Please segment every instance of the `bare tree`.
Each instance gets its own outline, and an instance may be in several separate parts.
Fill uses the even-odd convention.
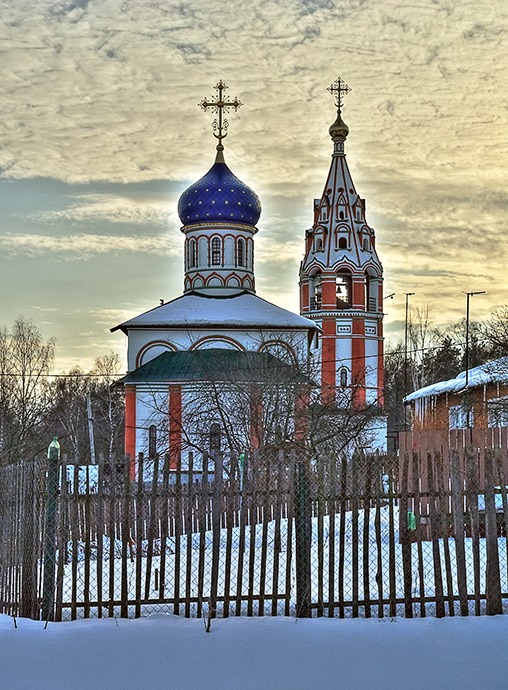
[[[46,446],[47,438],[44,437],[46,414],[49,408],[49,399],[47,395],[47,376],[54,361],[55,343],[54,338],[44,342],[41,332],[31,320],[19,317],[14,323],[11,333],[4,329],[0,333],[0,456],[2,463],[12,463],[37,453]]]
[[[209,351],[208,363],[194,383],[184,386],[184,403],[181,422],[182,450],[191,449],[204,453],[210,451],[210,430],[212,425],[219,425],[221,432],[221,451],[227,455],[236,456],[252,448],[269,449],[295,449],[311,458],[316,458],[332,449],[338,455],[348,449],[371,446],[374,442],[373,420],[380,416],[381,411],[377,401],[360,409],[357,403],[361,382],[353,382],[337,390],[334,399],[324,402],[310,364],[293,357],[284,361],[268,352],[252,352],[236,353],[234,368],[227,365],[232,359],[230,350]],[[148,423],[167,430],[169,404],[162,385],[154,386],[149,404],[152,414]],[[166,430],[164,449],[168,448],[169,438]]]

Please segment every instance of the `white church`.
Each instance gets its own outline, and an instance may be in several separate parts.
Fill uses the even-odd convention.
[[[365,220],[365,201],[358,196],[347,165],[344,144],[349,130],[341,118],[342,97],[349,89],[340,78],[329,89],[336,96],[337,116],[329,131],[333,144],[332,160],[321,198],[314,201],[313,224],[302,239],[303,259],[300,270],[300,316],[268,302],[256,294],[254,268],[255,235],[262,210],[257,194],[234,175],[225,162],[223,141],[228,131],[224,114],[243,105],[237,99],[227,100],[223,81],[216,85],[217,96],[199,105],[217,114],[213,133],[218,141],[215,161],[208,172],[181,194],[178,207],[184,238],[184,295],[113,327],[112,331],[121,330],[128,338],[128,374],[120,382],[125,388],[125,450],[131,459],[131,477],[135,478],[135,459],[138,454],[169,453],[172,468],[176,470],[186,449],[207,450],[211,427],[218,431],[225,452],[245,452],[271,443],[276,435],[302,437],[307,431],[298,414],[310,405],[351,405],[360,412],[368,407],[382,411],[383,395],[382,268],[376,252],[374,231]],[[386,444],[386,423],[380,415],[376,420],[376,447]]]

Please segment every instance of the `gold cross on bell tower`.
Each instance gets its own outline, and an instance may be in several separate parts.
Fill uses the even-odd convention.
[[[343,96],[350,92],[351,89],[339,76],[330,86],[327,90],[333,95],[335,95],[335,104],[339,115],[341,114],[341,110],[343,103]]]
[[[223,151],[222,141],[227,135],[229,124],[228,120],[223,117],[223,113],[228,113],[232,107],[236,111],[243,105],[237,97],[229,101],[225,99],[224,92],[228,87],[221,79],[214,88],[218,91],[217,95],[210,100],[204,99],[198,104],[205,112],[210,110],[214,113],[218,114],[218,119],[213,120],[212,127],[214,136],[219,140],[217,147],[218,152]]]

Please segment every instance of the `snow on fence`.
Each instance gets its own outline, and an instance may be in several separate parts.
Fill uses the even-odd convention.
[[[126,462],[99,462],[95,491],[83,491],[78,468],[63,461],[60,476],[69,480],[59,483],[54,512],[48,515],[47,466],[39,461],[0,469],[0,612],[40,617],[49,591],[52,616],[57,620],[97,616],[135,617],[154,612],[171,612],[186,616],[274,615],[323,616],[412,616],[499,613],[508,605],[508,548],[505,537],[508,526],[506,451],[483,449],[482,478],[478,470],[478,449],[466,447],[447,450],[446,469],[442,451],[403,453],[400,458],[375,455],[307,461],[292,453],[256,454],[223,470],[221,456],[201,464],[202,471],[194,476],[192,456],[186,471],[171,471],[168,458],[138,459],[138,483],[130,483]],[[45,562],[52,553],[55,578],[44,581]],[[48,547],[48,520],[53,520],[55,539]]]

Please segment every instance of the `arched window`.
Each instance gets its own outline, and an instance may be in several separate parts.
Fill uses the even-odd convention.
[[[339,213],[339,218],[340,220],[344,220],[344,211],[340,210]]]
[[[348,371],[346,367],[341,367],[339,371],[339,384],[341,388],[345,388],[348,384]]]
[[[311,278],[310,285],[310,307],[311,311],[317,310],[321,309],[322,303],[322,295],[321,274],[317,273]]]
[[[344,271],[337,274],[336,279],[336,305],[337,309],[343,309],[351,306],[351,292],[352,284],[351,275],[348,271]]]
[[[364,251],[369,251],[370,249],[370,245],[369,240],[366,236],[363,240],[363,247]]]
[[[339,238],[338,247],[340,249],[347,249],[347,240],[345,237],[341,237]]]
[[[209,440],[210,453],[213,457],[220,452],[221,448],[221,426],[215,422],[210,425],[210,433]]]
[[[246,260],[245,251],[245,244],[244,240],[240,238],[237,242],[237,265],[241,267],[245,267],[245,258]]]
[[[219,237],[213,237],[211,245],[211,265],[221,265],[221,245]]]
[[[157,449],[157,429],[156,425],[149,425],[148,434],[148,454],[151,459],[156,455]]]
[[[371,275],[366,271],[365,280],[365,286],[366,308],[367,311],[377,311],[378,305],[378,294],[379,282],[375,274]]]
[[[191,239],[189,246],[189,268],[193,268],[196,267],[197,263],[197,246],[196,241],[195,239]]]

